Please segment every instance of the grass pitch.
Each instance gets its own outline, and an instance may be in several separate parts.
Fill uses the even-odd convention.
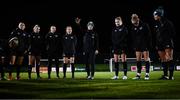
[[[120,79],[118,80],[113,80],[109,79],[114,75],[114,73],[108,72],[96,72],[95,75],[95,79],[93,80],[86,80],[86,73],[84,72],[76,72],[75,74],[75,78],[73,81],[71,78],[71,73],[67,73],[67,79],[62,79],[62,73],[60,73],[60,79],[57,79],[55,73],[52,73],[52,79],[50,80],[47,79],[47,74],[45,73],[41,74],[42,79],[40,80],[36,80],[36,75],[34,72],[32,75],[32,80],[28,80],[27,77],[27,73],[21,73],[21,80],[18,81],[14,79],[15,80],[9,81],[0,81],[0,98],[17,99],[23,98],[26,99],[40,99],[45,98],[43,99],[52,98],[50,99],[60,98],[64,99],[65,98],[72,99],[70,98],[85,99],[108,99],[115,98],[138,99],[142,98],[147,99],[145,98],[152,99],[180,99],[180,72],[176,71],[174,76],[176,80],[158,80],[162,73],[162,71],[155,71],[150,73],[150,80],[144,80],[144,74],[146,73],[142,73],[142,79],[140,80],[132,80],[132,78],[137,74],[134,72],[128,72],[128,80],[122,80],[122,72],[120,72]],[[14,75],[12,76],[15,76],[15,72]]]

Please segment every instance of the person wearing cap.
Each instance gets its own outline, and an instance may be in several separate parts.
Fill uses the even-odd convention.
[[[123,66],[124,76],[121,78],[124,80],[128,79],[127,78],[127,66],[126,57],[127,45],[128,31],[124,24],[123,23],[122,18],[120,17],[116,17],[115,20],[115,25],[117,25],[113,28],[112,33],[112,38],[113,52],[114,56],[115,68],[115,76],[111,78],[115,80],[119,78],[118,73],[119,75],[119,60],[120,56],[122,58],[122,62]]]
[[[98,53],[99,44],[98,35],[94,30],[94,23],[91,21],[89,21],[87,25],[87,32],[86,30],[85,34],[83,38],[83,49],[84,47],[83,51],[84,49],[85,60],[87,75],[87,79],[94,79],[95,69],[95,55],[99,54]]]
[[[133,39],[132,42],[133,40],[133,49],[135,50],[137,66],[137,73],[136,77],[132,78],[137,80],[141,78],[142,61],[142,57],[144,57],[145,64],[146,70],[145,78],[143,79],[148,80],[149,80],[149,73],[150,67],[149,50],[151,47],[151,37],[152,39],[150,29],[148,24],[143,22],[143,20],[142,22],[137,14],[132,14],[131,19],[132,24],[131,31],[131,35]]]
[[[173,75],[174,69],[173,52],[174,45],[173,42],[173,38],[175,35],[175,31],[173,23],[164,17],[164,9],[161,7],[160,7],[153,12],[154,19],[156,22],[154,26],[154,28],[156,35],[156,48],[158,52],[161,62],[163,69],[163,71],[164,75],[159,79],[165,80],[170,79],[168,80],[172,80],[174,79]],[[169,78],[168,75],[168,67],[169,69]]]

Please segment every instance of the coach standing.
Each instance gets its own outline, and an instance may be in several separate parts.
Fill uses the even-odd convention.
[[[89,23],[88,21],[87,28],[88,30],[86,31],[83,39],[84,51],[85,59],[86,67],[87,75],[87,79],[94,79],[95,67],[95,55],[98,54],[98,49],[99,45],[98,34],[93,30],[94,28],[94,24],[91,20]],[[88,65],[91,64],[91,67]],[[90,73],[91,71],[91,75]]]

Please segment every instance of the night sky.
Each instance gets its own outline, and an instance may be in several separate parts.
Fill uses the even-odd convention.
[[[117,16],[121,16],[123,20],[125,25],[130,26],[130,17],[132,13],[137,13],[142,20],[146,22],[152,27],[153,23],[153,12],[158,6],[162,6],[165,10],[165,16],[173,22],[176,30],[175,45],[175,52],[177,56],[180,51],[180,47],[179,45],[180,41],[179,36],[180,38],[179,31],[179,20],[178,9],[180,8],[177,4],[177,0],[123,0],[110,0],[103,2],[103,0],[99,2],[91,0],[83,0],[85,1],[75,0],[66,1],[58,0],[61,2],[50,0],[52,1],[46,1],[42,2],[34,1],[29,2],[24,0],[25,1],[12,1],[8,2],[0,3],[0,23],[1,27],[0,32],[0,38],[7,38],[11,31],[17,27],[19,21],[25,22],[26,26],[26,31],[31,32],[34,24],[39,24],[41,27],[41,33],[46,34],[49,30],[50,25],[57,25],[57,31],[64,34],[66,26],[74,24],[74,18],[78,16],[78,17],[82,18],[82,24],[84,27],[89,20],[94,21],[96,30],[99,35],[100,39],[100,54],[109,54],[111,43],[111,31],[113,26],[114,18]]]

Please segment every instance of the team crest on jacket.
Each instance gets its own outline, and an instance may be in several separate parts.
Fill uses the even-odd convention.
[[[26,36],[25,32],[24,34],[23,32],[23,36]]]
[[[120,31],[122,31],[121,27],[119,30]]]
[[[73,39],[73,36],[71,36],[71,39]]]
[[[32,37],[35,38],[35,36]]]
[[[95,36],[96,35],[92,34],[92,38],[95,38]]]
[[[158,25],[155,25],[155,28],[158,28]]]
[[[165,24],[161,24],[161,27],[165,26],[163,25]]]
[[[171,45],[166,45],[167,48],[171,47],[169,46]]]
[[[143,28],[142,25],[139,29],[140,30],[144,29]]]
[[[55,35],[55,37],[58,37],[58,35]]]
[[[40,36],[37,37],[40,38]]]

